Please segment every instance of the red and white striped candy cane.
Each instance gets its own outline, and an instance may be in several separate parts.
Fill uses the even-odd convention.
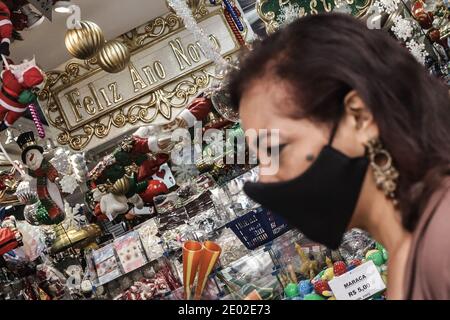
[[[37,129],[38,135],[41,139],[46,137],[44,136],[46,136],[44,128],[37,111],[37,107],[35,103],[30,103],[28,106],[29,109],[32,117],[32,119]]]

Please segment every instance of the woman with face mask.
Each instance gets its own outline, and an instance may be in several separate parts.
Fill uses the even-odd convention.
[[[308,237],[331,248],[338,248],[345,231],[355,227],[366,230],[387,248],[389,255],[388,298],[393,299],[450,299],[450,108],[448,90],[444,84],[427,73],[408,51],[382,30],[369,30],[363,23],[348,15],[326,14],[301,18],[261,42],[255,44],[253,50],[241,59],[240,69],[231,75],[230,89],[234,105],[238,107],[244,129],[268,129],[269,134],[278,131],[280,140],[272,146],[273,139],[248,135],[249,146],[258,156],[260,160],[260,176],[258,183],[247,183],[244,189],[251,198],[282,216]],[[262,168],[278,163],[278,170],[264,174]],[[258,145],[263,139],[269,150],[279,150],[270,154]]]

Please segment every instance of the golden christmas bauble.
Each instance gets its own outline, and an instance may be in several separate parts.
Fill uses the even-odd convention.
[[[65,43],[66,47],[70,54],[76,58],[83,60],[93,58],[102,47],[104,43],[104,37],[103,33],[101,29],[98,25],[93,22],[89,21],[80,21],[81,28],[77,29],[76,28],[67,30],[65,37]]]
[[[97,62],[100,67],[105,71],[109,73],[116,73],[121,71],[125,69],[128,64],[130,60],[130,52],[127,46],[121,42],[116,40],[113,40],[106,43],[103,47],[98,53],[97,58]]]
[[[113,185],[113,187],[111,191],[113,194],[120,195],[124,195],[130,190],[131,182],[130,184],[130,179],[127,175],[124,176],[116,181]]]

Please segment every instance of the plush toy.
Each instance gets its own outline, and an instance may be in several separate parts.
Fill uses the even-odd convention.
[[[3,84],[0,93],[0,132],[13,125],[16,120],[19,119],[26,110],[28,105],[29,104],[36,100],[36,96],[32,91],[33,88],[41,84],[44,80],[44,74],[36,65],[34,57],[31,61],[26,60],[21,64],[17,65],[9,64],[3,56],[6,70],[2,71],[2,80]]]

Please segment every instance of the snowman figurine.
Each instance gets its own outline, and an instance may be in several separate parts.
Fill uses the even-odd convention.
[[[22,150],[22,160],[28,169],[28,175],[24,176],[24,181],[19,185],[18,190],[25,188],[35,190],[43,208],[47,211],[48,217],[43,224],[57,224],[63,221],[65,217],[64,204],[60,191],[57,184],[58,174],[57,170],[43,157],[43,148],[36,143],[33,132],[29,131],[21,134],[16,140],[17,143]]]

